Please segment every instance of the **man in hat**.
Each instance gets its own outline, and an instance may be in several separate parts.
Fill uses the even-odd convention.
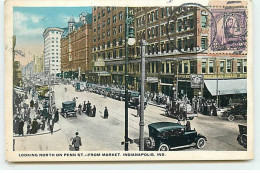
[[[82,146],[81,139],[81,137],[77,136],[80,134],[77,132],[75,133],[76,137],[73,138],[72,145],[74,145],[75,150],[78,151],[79,151],[79,147]]]
[[[107,107],[105,107],[104,114],[104,118],[107,119],[108,117],[109,116]]]

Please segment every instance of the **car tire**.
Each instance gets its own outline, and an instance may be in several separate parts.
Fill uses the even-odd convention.
[[[237,138],[238,144],[241,145],[243,144],[241,135],[240,134]]]
[[[199,138],[196,143],[196,147],[199,149],[201,149],[205,147],[206,141],[204,138]]]
[[[181,114],[179,114],[177,118],[179,121],[183,121],[184,120],[184,116]]]
[[[169,151],[169,146],[166,144],[161,144],[158,150],[159,151]]]
[[[147,137],[145,141],[145,145],[148,149],[152,150],[150,149],[154,149],[155,145],[154,146],[155,142],[155,141],[153,137],[149,137],[148,138]]]
[[[234,121],[235,117],[234,115],[229,115],[228,117],[228,121]]]
[[[195,118],[193,117],[189,117],[189,120],[193,120]]]

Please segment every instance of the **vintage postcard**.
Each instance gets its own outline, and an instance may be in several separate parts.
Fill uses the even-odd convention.
[[[81,0],[77,1],[67,0],[6,0],[5,5],[5,78],[6,160],[12,162],[69,161],[152,161],[197,160],[248,160],[254,158],[253,69],[252,40],[252,5],[250,0],[195,0],[127,1]]]

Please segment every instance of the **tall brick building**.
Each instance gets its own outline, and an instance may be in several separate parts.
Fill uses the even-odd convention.
[[[79,22],[75,22],[75,20],[72,16],[68,22],[68,27],[62,29],[64,30],[62,35],[61,44],[61,69],[62,73],[65,78],[71,77],[72,78],[79,78],[84,81],[87,80],[89,71],[91,71],[92,67],[92,58],[91,54],[92,40],[92,15],[84,12],[79,15]]]
[[[212,35],[212,24],[211,16],[206,9],[192,7],[139,7],[135,9],[134,21],[136,40],[135,46],[129,48],[129,63],[128,67],[129,77],[129,89],[140,90],[140,42],[143,38],[147,42],[145,58],[146,56],[146,91],[159,92],[172,96],[174,87],[178,89],[179,96],[186,95],[191,99],[194,95],[198,95],[200,91],[204,92],[204,96],[209,97],[216,95],[216,81],[219,82],[219,94],[236,94],[235,92],[231,93],[227,90],[229,81],[233,83],[237,86],[242,86],[242,88],[233,89],[240,93],[246,93],[246,82],[247,64],[246,55],[243,51],[239,52],[236,49],[228,48],[228,50],[212,50],[212,47],[208,48],[211,44],[217,43],[211,43]],[[124,29],[125,13],[124,8],[106,7],[93,7],[93,44],[92,53],[94,64],[92,78],[94,82],[104,84],[124,84]],[[205,82],[204,89],[191,89],[190,74],[203,74]],[[177,86],[177,77],[178,79],[178,87]],[[219,22],[218,25],[223,23]]]

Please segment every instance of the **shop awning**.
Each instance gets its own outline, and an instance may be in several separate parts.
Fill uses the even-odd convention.
[[[218,80],[218,87],[219,95],[239,94],[243,94],[247,93],[247,79],[230,79],[226,80]],[[217,80],[204,80],[205,84],[207,88],[213,97],[214,96],[215,96],[217,92]]]

